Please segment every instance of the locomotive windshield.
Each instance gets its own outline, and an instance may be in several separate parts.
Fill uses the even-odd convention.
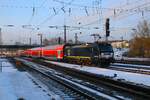
[[[92,52],[91,49],[92,48],[86,47],[77,47],[79,48],[74,48],[72,49],[74,57],[75,56],[90,56]]]
[[[113,49],[111,45],[109,44],[99,44],[99,48],[101,52],[113,52]]]

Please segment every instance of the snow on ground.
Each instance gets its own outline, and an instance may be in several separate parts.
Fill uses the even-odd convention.
[[[2,67],[2,72],[13,72],[18,70],[12,67]]]
[[[2,64],[2,72],[14,72],[18,70],[12,65],[12,64],[7,61],[5,62],[1,62]]]
[[[150,63],[150,58],[142,58],[134,57],[136,58],[127,57],[123,57],[123,60],[136,61],[149,61]]]
[[[29,74],[25,72],[3,72],[5,73],[0,73],[0,98],[1,98],[0,100],[17,100],[19,98],[24,98],[26,100],[48,100],[51,98],[44,92],[43,92],[41,88],[37,88],[39,87],[33,83],[29,78]]]
[[[140,84],[148,86],[150,86],[150,75],[139,74],[135,73],[125,72],[112,70],[103,68],[92,67],[84,66],[81,67],[81,65],[77,65],[73,64],[62,63],[51,61],[44,61],[47,62],[58,65],[65,67],[72,68],[79,70],[85,71],[90,73],[94,73],[94,74],[107,76],[112,77],[115,79],[122,79],[126,81],[135,83],[136,84]],[[114,77],[115,74],[117,74],[117,77]]]
[[[26,72],[20,72],[15,69],[13,65],[12,65],[8,62],[3,62],[2,65],[3,65],[2,70],[2,72],[0,72],[0,100],[18,100],[20,98],[24,98],[26,100],[51,100],[51,98],[59,98],[57,95],[50,94],[49,90],[42,84],[38,82],[30,74]],[[5,59],[0,59],[0,61],[8,61]],[[57,99],[59,100],[61,99]]]
[[[18,70],[10,63],[9,62],[8,60],[3,58],[4,59],[0,59],[0,66],[2,70],[0,71],[3,72],[13,72]]]

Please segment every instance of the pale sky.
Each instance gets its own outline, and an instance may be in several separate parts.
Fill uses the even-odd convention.
[[[8,44],[12,44],[16,42],[29,43],[29,38],[32,37],[32,43],[39,42],[39,38],[37,35],[38,33],[42,33],[44,37],[49,39],[52,38],[61,36],[63,39],[63,28],[60,26],[66,25],[71,27],[67,32],[67,40],[72,39],[74,40],[74,33],[83,32],[79,36],[79,40],[88,42],[94,39],[90,35],[94,33],[99,33],[101,37],[105,37],[105,22],[106,18],[110,18],[111,34],[109,38],[111,40],[119,39],[123,36],[127,40],[131,39],[131,33],[134,31],[131,29],[136,28],[139,21],[141,21],[145,19],[149,21],[150,19],[149,15],[150,15],[150,0],[0,0],[0,13],[1,11],[0,20],[0,28],[2,28],[2,32],[3,42]],[[49,26],[56,26],[59,28],[49,28]],[[82,27],[79,31],[78,29],[73,27]],[[94,27],[99,27],[99,29],[94,29]],[[11,24],[14,27],[10,27]]]

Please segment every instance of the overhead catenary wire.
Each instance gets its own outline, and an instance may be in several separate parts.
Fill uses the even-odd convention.
[[[116,18],[116,15],[120,15],[124,13],[131,12],[129,13],[137,12],[141,12],[141,10],[145,12],[149,11],[148,12],[150,11],[150,7],[147,5],[150,4],[149,2],[145,2],[145,3],[141,5],[138,7],[137,6],[137,10],[129,8],[124,8],[120,7],[122,8],[116,7],[115,7],[110,10],[112,14],[113,11],[113,15],[110,17],[114,17],[115,16]],[[140,8],[140,6],[144,6],[146,5],[148,6],[144,8],[146,9]],[[104,10],[104,8],[101,8],[101,10]],[[80,20],[79,18],[78,20]],[[128,4],[128,6],[129,6],[129,5]],[[97,7],[96,6],[96,8],[97,8]],[[108,9],[107,8],[107,10],[108,10]]]
[[[54,7],[51,8],[55,9],[55,15],[54,16],[56,16],[57,14],[56,12],[58,12],[58,10],[62,11],[62,9],[60,8],[59,9],[56,9],[56,7],[55,8]],[[61,1],[62,3],[68,4],[68,5],[72,5],[73,3],[65,2],[65,1]],[[132,12],[131,9],[124,9],[124,12],[127,12],[128,11],[130,12],[130,11]],[[31,7],[32,11],[35,12],[35,10],[33,11],[33,9],[38,9],[36,7]],[[117,10],[119,11],[120,10],[121,11],[121,8],[118,9],[117,7],[115,10],[116,10],[116,12],[115,12],[117,14]],[[138,8],[138,10],[136,10],[137,11],[139,10],[139,12],[141,12],[141,9]],[[144,12],[142,12],[142,15],[144,15],[145,10]],[[43,23],[42,24],[45,23],[47,20],[46,21],[43,21]],[[60,0],[54,0],[54,1],[60,1]],[[82,7],[85,7],[85,5],[82,5]],[[148,8],[146,9],[148,11],[150,10]],[[110,9],[114,11],[114,8],[113,9]],[[46,0],[44,2],[40,4],[43,4]],[[86,6],[89,9],[88,6]],[[48,19],[51,20],[51,18]],[[84,8],[85,11],[85,8]],[[123,10],[122,13],[123,13]],[[71,11],[72,12],[72,10]],[[39,6],[40,7],[40,6]],[[72,9],[72,8],[71,8]],[[103,8],[102,8],[103,9]],[[108,8],[109,9],[109,8]],[[61,9],[61,10],[60,9]],[[57,10],[57,11],[56,10]],[[135,11],[135,10],[134,10]],[[89,13],[89,12],[88,12]]]
[[[48,17],[36,26],[35,29],[40,29],[38,28],[46,22],[49,21],[54,17],[57,15],[58,15],[58,14],[62,9],[63,8],[67,7],[69,5],[63,5],[60,9],[56,11],[54,7],[53,10],[54,10],[54,14]],[[72,0],[67,4],[71,4],[74,0]]]
[[[49,20],[50,20],[58,14],[62,9],[62,7],[57,11],[55,9],[55,14],[52,15],[48,17],[40,23],[36,26],[39,26],[43,24]],[[74,0],[72,0],[67,4],[71,4]],[[67,5],[62,6],[64,7],[64,9]],[[54,9],[54,8],[53,7],[53,9]]]
[[[124,14],[126,14],[127,13],[127,11],[132,14],[127,14],[127,16],[129,16],[137,13],[142,13],[142,16],[144,16],[144,10],[142,9],[147,8],[146,11],[150,11],[150,8],[148,9],[148,7],[147,6],[149,6],[150,2],[148,2],[138,6],[134,7],[127,10],[124,10]],[[98,19],[89,23],[85,24],[81,26],[88,26],[97,23],[99,20]],[[117,17],[121,16],[121,14],[123,15],[123,11],[121,12],[121,14],[117,15],[115,11],[115,20]],[[114,15],[111,16],[109,17],[114,17]],[[102,20],[105,20],[105,18],[102,19]],[[120,18],[123,18],[123,17],[120,17]],[[145,7],[146,4],[146,7]],[[140,8],[139,7],[140,7]],[[132,10],[132,11],[131,10]],[[125,16],[124,16],[125,17]]]
[[[34,6],[25,6],[11,5],[0,5],[0,8],[11,8],[22,9],[20,8],[25,9],[34,9],[32,8],[37,9],[43,8],[48,9],[52,9],[53,11],[53,8],[58,9],[61,7],[53,7],[55,6],[48,7]],[[131,9],[125,8],[127,9],[121,8],[116,8],[118,7],[111,8],[107,8],[103,7],[100,9],[105,10],[117,12],[128,12],[126,11],[131,12],[136,11]],[[85,11],[85,8],[86,7],[86,9],[91,9],[89,8],[93,9],[97,9],[97,7],[92,7],[85,6],[81,8],[84,8],[79,10],[81,10]],[[146,8],[145,11],[150,11],[150,10],[147,6],[147,10]],[[80,7],[76,8],[78,7],[74,8],[74,9],[78,9]],[[73,7],[69,7],[70,10],[70,8],[73,9]],[[140,7],[139,10],[141,10]],[[150,3],[145,3],[148,4]]]
[[[47,0],[44,0],[40,5],[40,6],[35,7],[35,2],[33,0],[33,7],[30,9],[32,9],[32,13],[31,17],[28,22],[27,25],[30,25],[35,15],[35,12],[39,9],[43,7]]]

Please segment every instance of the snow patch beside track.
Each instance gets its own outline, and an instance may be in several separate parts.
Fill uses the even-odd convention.
[[[98,75],[101,75],[111,77],[114,79],[119,80],[123,80],[128,82],[132,82],[132,83],[141,85],[148,86],[149,88],[150,84],[150,75],[147,75],[134,73],[119,71],[112,70],[103,68],[91,67],[78,65],[72,64],[63,63],[51,61],[44,61],[46,62],[57,65],[64,67],[72,68],[75,69],[87,72]]]

